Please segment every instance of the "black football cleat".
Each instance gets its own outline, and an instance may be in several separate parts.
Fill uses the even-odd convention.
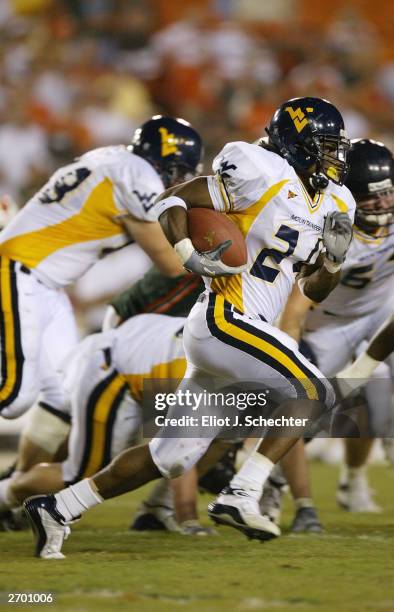
[[[218,497],[215,502],[210,503],[208,507],[208,513],[210,517],[216,524],[230,526],[242,532],[250,539],[257,539],[264,541],[278,537],[281,533],[279,527],[272,522],[268,517],[261,514],[258,501],[252,497],[244,490],[226,487]]]
[[[142,502],[138,508],[129,530],[140,531],[166,531],[175,532],[179,531],[179,527],[176,521],[174,511],[173,509],[163,505],[154,505],[147,502]]]
[[[36,545],[35,556],[44,559],[61,559],[65,558],[61,551],[64,539],[67,538],[70,532],[70,528],[63,515],[58,512],[54,495],[36,496],[28,498],[24,503],[24,508],[31,525],[36,538]]]

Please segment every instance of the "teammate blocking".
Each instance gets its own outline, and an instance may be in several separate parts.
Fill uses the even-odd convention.
[[[301,398],[303,409],[312,412],[316,406],[330,408],[334,399],[333,391],[320,372],[301,355],[293,341],[272,326],[283,306],[297,277],[305,295],[316,301],[322,301],[337,284],[341,267],[351,240],[351,227],[355,204],[351,194],[343,185],[347,170],[346,157],[349,145],[340,112],[328,102],[317,98],[301,98],[285,102],[275,114],[270,125],[268,144],[229,143],[212,163],[215,175],[193,180],[166,192],[158,201],[157,210],[168,237],[187,269],[210,277],[204,298],[195,305],[186,323],[184,340],[188,367],[186,379],[198,385],[200,377],[223,377],[234,382],[267,380],[281,388],[284,402],[281,407],[282,411],[299,409]],[[173,440],[154,438],[149,445],[126,451],[91,479],[86,479],[53,496],[33,498],[26,502],[26,508],[38,534],[37,555],[59,558],[62,539],[68,529],[67,524],[81,513],[105,499],[124,493],[162,475],[173,477],[190,468],[205,452],[212,440],[208,438]],[[297,440],[267,437],[246,462],[209,511],[216,521],[233,526],[253,537],[267,539],[278,536],[280,531],[270,520],[260,514],[258,504],[264,483],[274,465]],[[196,252],[188,236],[185,209],[196,206],[212,208],[231,215],[245,237],[248,253],[247,269],[225,269],[221,261]],[[176,406],[170,416],[178,414]]]
[[[104,147],[85,154],[71,164],[58,170],[44,186],[26,205],[0,235],[2,306],[2,326],[0,331],[3,355],[0,397],[0,414],[7,418],[17,417],[32,405],[42,385],[41,380],[48,370],[53,370],[77,340],[76,326],[70,303],[63,289],[75,281],[107,252],[121,247],[131,240],[138,242],[165,275],[179,274],[179,264],[163,235],[153,209],[153,202],[163,189],[193,176],[201,170],[202,143],[197,133],[186,121],[156,116],[135,132],[131,147]],[[55,397],[45,394],[43,400],[50,408],[62,409],[62,398],[57,396],[54,385],[50,387]]]
[[[107,253],[135,240],[163,273],[172,277],[182,273],[182,267],[160,228],[153,207],[154,198],[167,187],[191,178],[201,171],[202,145],[200,136],[187,121],[157,115],[137,129],[130,146],[103,147],[87,153],[55,173],[48,182],[26,205],[0,235],[0,267],[1,273],[0,310],[1,373],[0,390],[0,415],[6,418],[15,418],[31,408],[30,420],[21,437],[16,471],[25,471],[40,461],[51,461],[68,435],[70,418],[67,400],[57,371],[62,361],[78,341],[75,317],[65,288],[74,282]],[[9,483],[1,482],[0,504]],[[31,409],[40,392],[39,403]]]

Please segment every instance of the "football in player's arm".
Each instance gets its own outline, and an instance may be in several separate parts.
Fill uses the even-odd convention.
[[[212,256],[208,259],[205,253],[200,253],[196,251],[190,239],[188,231],[186,209],[196,207],[215,208],[210,197],[206,177],[198,177],[184,185],[176,186],[165,191],[158,199],[158,211],[162,227],[169,241],[174,247],[185,269],[196,274],[214,277],[241,273],[246,270],[247,266],[232,268],[223,264],[219,257]],[[298,283],[303,294],[311,300],[317,302],[323,301],[339,282],[340,275],[339,270],[344,260],[352,238],[352,230],[351,221],[346,213],[334,212],[326,216],[323,232],[323,242],[326,252],[318,258],[315,264],[303,266],[298,276]],[[216,252],[220,253],[219,246]]]

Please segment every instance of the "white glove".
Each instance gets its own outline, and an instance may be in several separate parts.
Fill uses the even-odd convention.
[[[232,244],[231,240],[227,240],[214,249],[200,253],[195,249],[189,237],[177,242],[174,247],[176,252],[180,258],[183,266],[187,270],[202,276],[214,277],[219,276],[228,276],[243,273],[247,268],[247,263],[241,266],[235,267],[228,266],[221,261],[220,257]]]
[[[327,215],[325,218],[323,230],[323,243],[326,249],[326,255],[329,260],[338,264],[343,263],[344,260],[352,239],[352,224],[349,216],[345,213],[336,211]]]
[[[103,321],[102,326],[102,331],[105,332],[117,327],[121,320],[121,318],[118,314],[113,306],[109,305],[106,310]]]

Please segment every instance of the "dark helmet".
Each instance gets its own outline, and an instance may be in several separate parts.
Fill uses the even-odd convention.
[[[335,106],[323,99],[310,97],[295,98],[285,102],[275,112],[269,126],[266,130],[269,137],[269,142],[276,150],[300,175],[308,178],[313,188],[317,190],[326,188],[330,179],[336,184],[343,185],[348,169],[346,158],[350,143],[347,137],[342,116]]]
[[[356,201],[355,225],[361,229],[371,230],[394,223],[394,161],[392,152],[383,144],[369,139],[359,139],[351,141],[351,148],[348,155],[350,170],[346,181],[346,185],[352,193]]]
[[[203,147],[201,138],[197,131],[186,120],[158,115],[153,117],[136,130],[129,148],[134,153],[142,157],[152,164],[160,175],[166,187],[191,179],[202,171],[202,163]]]

